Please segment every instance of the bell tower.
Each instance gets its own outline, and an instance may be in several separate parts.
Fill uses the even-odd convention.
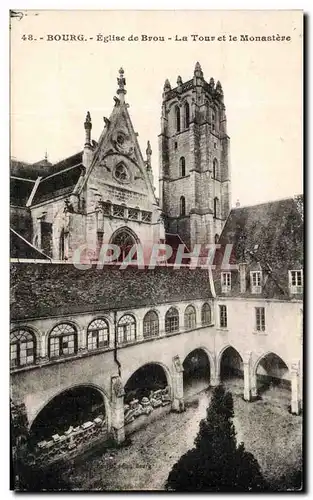
[[[178,75],[176,87],[172,89],[168,79],[164,83],[161,119],[161,132],[159,136],[160,172],[160,205],[164,214],[167,233],[178,233],[186,245],[191,248],[196,244],[214,243],[220,234],[230,209],[229,139],[227,129],[223,90],[220,82],[215,83],[212,77],[208,83],[204,78],[200,64],[197,61],[192,79],[185,82]]]

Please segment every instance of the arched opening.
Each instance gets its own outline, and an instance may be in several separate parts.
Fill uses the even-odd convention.
[[[216,233],[215,236],[215,244],[217,244],[219,240],[219,234]]]
[[[121,228],[115,232],[112,236],[110,243],[118,246],[120,250],[119,257],[115,260],[118,262],[122,262],[126,257],[133,246],[139,243],[139,241],[137,237],[132,231],[127,228]],[[133,259],[136,260],[136,254],[134,254]]]
[[[196,327],[196,311],[194,307],[195,306],[190,305],[186,307],[184,315],[184,323],[185,329],[189,329],[188,330]]]
[[[143,320],[143,337],[146,338],[154,337],[159,335],[159,321],[158,316],[156,312],[152,310],[152,311],[147,312]]]
[[[184,106],[184,110],[185,124],[184,122],[185,128],[187,128],[189,127],[190,119],[190,110],[188,102],[186,102]]]
[[[136,322],[135,318],[131,315],[129,314],[125,314],[119,319],[117,328],[118,340],[118,344],[120,345],[130,343],[135,341],[136,339]]]
[[[265,399],[275,400],[278,403],[289,406],[290,402],[290,398],[291,386],[289,370],[287,365],[279,356],[274,353],[268,353],[259,360],[256,366],[255,372],[256,380],[256,386],[258,395]]]
[[[177,105],[175,109],[176,126],[176,131],[179,132],[180,132],[180,109]]]
[[[60,323],[54,327],[51,331],[49,335],[48,344],[48,354],[50,359],[56,359],[54,358],[69,356],[75,354],[77,351],[78,345],[77,330],[75,326],[69,323]]]
[[[243,390],[243,362],[242,358],[236,349],[230,346],[224,350],[220,359],[220,379],[223,384],[230,388],[233,392],[237,392],[242,394]]]
[[[170,409],[171,397],[171,391],[167,375],[163,367],[156,363],[150,363],[141,367],[132,374],[125,385],[124,408],[124,419],[126,427],[126,433],[128,434],[141,426],[150,422],[157,418]]]
[[[185,162],[185,158],[183,157],[181,157],[179,161],[180,175],[180,177],[184,177],[186,174]]]
[[[184,397],[189,397],[196,394],[209,387],[210,381],[210,364],[208,356],[203,349],[199,348],[194,350],[188,354],[183,363],[184,372],[183,373]]]
[[[77,386],[62,392],[49,401],[36,417],[30,429],[30,443],[34,445],[38,442],[45,440],[47,441],[52,440],[55,435],[63,436],[68,434],[70,430],[74,429],[84,424],[93,420],[98,417],[104,420],[106,414],[103,396],[99,390],[90,386]]]
[[[177,309],[173,307],[171,307],[167,312],[165,316],[165,331],[166,333],[170,333],[179,331],[179,314]]]
[[[180,214],[181,216],[185,216],[186,212],[186,206],[185,197],[183,196],[181,196],[180,201]]]
[[[218,161],[215,157],[214,159],[213,162],[213,179],[217,180],[219,176],[218,167]]]
[[[202,326],[206,326],[211,324],[212,322],[212,314],[210,305],[208,303],[204,303],[201,310],[201,320]]]
[[[90,323],[87,330],[87,350],[94,350],[109,346],[109,327],[108,323],[105,319],[99,318]]]
[[[216,196],[214,199],[214,206],[213,210],[214,214],[213,213],[214,218],[219,218],[220,216],[220,209],[219,200]]]

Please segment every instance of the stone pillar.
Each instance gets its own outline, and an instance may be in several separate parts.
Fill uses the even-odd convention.
[[[299,368],[299,364],[294,362],[291,366],[291,413],[297,415],[300,413],[300,389]]]
[[[210,367],[211,371],[210,382],[210,386],[215,387],[219,385],[220,383],[220,364],[218,364],[218,360],[216,358],[215,361],[214,366],[212,366]]]
[[[243,363],[244,379],[244,400],[249,401],[251,400],[251,356],[250,352],[249,352],[244,355]]]
[[[182,364],[178,355],[173,358],[173,391],[172,410],[177,411],[175,412],[180,412],[184,411],[184,404],[183,381],[183,368]]]
[[[125,438],[124,419],[124,389],[123,385],[119,376],[112,376],[111,379],[111,407],[112,411],[111,418],[111,427],[113,438],[118,445],[123,442]]]

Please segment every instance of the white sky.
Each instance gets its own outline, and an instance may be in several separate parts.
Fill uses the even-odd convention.
[[[50,162],[57,161],[82,149],[84,142],[83,123],[87,109],[91,113],[93,125],[92,136],[97,141],[103,128],[103,116],[110,116],[117,87],[116,79],[120,65],[125,69],[127,95],[126,100],[130,105],[129,111],[144,155],[148,138],[152,147],[152,161],[156,188],[158,176],[158,140],[163,83],[167,77],[175,87],[178,74],[185,81],[192,78],[195,62],[199,60],[206,79],[220,80],[223,85],[231,146],[232,200],[233,206],[237,199],[244,205],[291,196],[302,191],[302,13],[294,11],[198,11],[138,12],[98,11],[36,11],[28,11],[23,20],[12,19],[11,38],[11,155],[30,163],[42,159],[47,148]],[[189,42],[115,42],[103,43],[90,40],[83,42],[65,42],[39,41],[39,37],[59,33],[82,33],[88,38],[101,33],[105,35],[164,35],[168,37],[187,35]],[[292,42],[193,42],[189,36],[194,33],[213,36],[226,35],[291,35]],[[22,34],[32,34],[38,41],[22,41]]]

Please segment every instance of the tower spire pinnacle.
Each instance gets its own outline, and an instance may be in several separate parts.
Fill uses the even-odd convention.
[[[125,102],[125,97],[124,97],[127,92],[125,88],[126,82],[126,80],[124,76],[124,71],[122,67],[121,67],[119,71],[119,77],[117,77],[117,79],[118,86],[117,93],[118,95],[121,103]]]

